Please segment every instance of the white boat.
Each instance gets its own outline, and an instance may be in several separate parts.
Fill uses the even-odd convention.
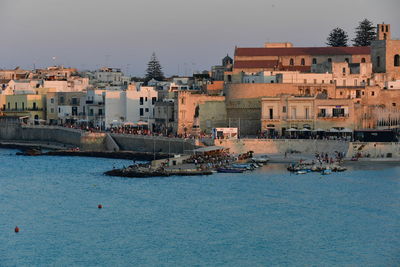
[[[252,161],[256,163],[262,163],[264,164],[268,162],[269,161],[269,157],[266,155],[258,155],[260,156],[256,156],[252,158]]]
[[[295,173],[297,174],[307,174],[307,171],[303,170],[300,170]]]

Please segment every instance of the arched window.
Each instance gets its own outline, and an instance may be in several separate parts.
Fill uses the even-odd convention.
[[[400,58],[399,54],[396,54],[394,57],[394,66],[400,66]]]
[[[290,60],[290,64],[289,62],[290,65],[294,65],[294,61],[292,57]]]
[[[303,57],[301,60],[301,65],[303,65],[304,67],[305,63],[305,59]]]
[[[361,60],[361,63],[365,63],[366,61],[365,57],[364,59],[363,57]]]
[[[380,67],[380,56],[378,56],[377,55],[376,60],[377,67]]]
[[[331,63],[332,61],[332,59],[330,58],[328,58],[328,62]]]
[[[315,58],[312,59],[312,64],[317,64],[317,59]]]

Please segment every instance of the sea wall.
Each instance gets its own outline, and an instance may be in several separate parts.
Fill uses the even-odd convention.
[[[214,140],[215,145],[229,148],[229,151],[233,153],[244,153],[248,151],[253,151],[257,154],[272,154],[297,153],[304,155],[308,155],[312,156],[316,153],[328,153],[332,154],[336,151],[345,153],[346,157],[351,158],[358,155],[364,158],[387,158],[400,159],[400,143],[396,142],[351,142],[335,140],[321,140],[299,139],[226,139],[222,140]]]
[[[192,152],[192,150],[196,148],[194,140],[190,139],[173,138],[161,137],[157,136],[157,137],[137,135],[111,134],[111,136],[115,141],[121,150],[126,150],[142,152],[156,152],[165,153],[184,154],[188,154]]]
[[[41,143],[49,142],[50,143],[59,143],[68,146],[74,146],[78,147],[82,150],[97,151],[107,151],[106,138],[106,133],[93,133],[80,131],[80,130],[54,126],[26,126],[14,124],[15,125],[8,125],[0,124],[0,140],[7,141]]]
[[[220,140],[215,140],[215,146],[222,146],[228,148],[231,153],[244,153],[248,151],[253,151],[257,154],[275,154],[294,153],[299,153],[307,155],[313,155],[317,152],[332,153],[335,151],[347,153],[350,142],[333,140],[321,140],[299,139],[226,139]]]
[[[360,156],[363,158],[395,158],[400,159],[400,143],[396,142],[353,142],[350,143],[348,152],[347,156],[350,157]]]

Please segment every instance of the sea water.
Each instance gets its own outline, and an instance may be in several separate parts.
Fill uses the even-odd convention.
[[[131,164],[131,161],[99,158],[41,156],[37,157],[15,156],[16,150],[0,149],[0,266],[252,266],[400,266],[400,166],[393,164],[373,164],[355,165],[345,172],[324,176],[314,173],[294,175],[286,171],[285,165],[271,164],[245,174],[215,174],[210,176],[134,179],[103,176],[103,171]],[[19,233],[14,232],[15,225],[21,229]],[[104,208],[98,209],[98,204],[102,204]]]

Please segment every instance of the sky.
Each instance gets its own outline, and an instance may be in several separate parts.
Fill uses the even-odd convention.
[[[147,64],[153,52],[156,53],[166,75],[188,75],[198,71],[208,70],[214,65],[220,65],[223,57],[227,54],[233,57],[234,47],[261,47],[266,42],[291,42],[296,46],[324,46],[329,32],[337,26],[348,32],[350,39],[354,38],[354,29],[362,19],[367,18],[375,24],[384,22],[391,24],[392,38],[400,38],[400,0],[229,0],[62,0],[0,0],[0,68],[9,69],[18,66],[29,69],[45,67],[56,64],[75,67],[79,69],[94,69],[105,66],[120,68],[129,75],[144,76]]]

